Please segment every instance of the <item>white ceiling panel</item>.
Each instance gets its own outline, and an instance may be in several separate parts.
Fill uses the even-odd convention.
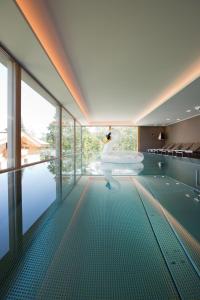
[[[200,41],[199,37],[200,19],[200,1],[194,0],[108,0],[95,1],[91,0],[46,0],[51,17],[63,46],[72,66],[86,100],[91,120],[105,121],[110,120],[114,121],[127,120],[135,122],[143,113],[155,103],[155,99],[184,73],[200,56]]]

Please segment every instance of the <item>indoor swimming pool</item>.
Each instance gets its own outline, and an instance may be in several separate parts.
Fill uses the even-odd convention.
[[[70,156],[63,161],[54,160],[38,164],[13,172],[0,173],[0,299],[78,299],[82,300],[109,299],[153,299],[200,299],[200,161],[196,159],[183,158],[150,154],[145,154],[142,164],[135,166],[126,165],[122,166],[110,164],[104,165],[97,159],[87,165],[79,156],[72,165]]]

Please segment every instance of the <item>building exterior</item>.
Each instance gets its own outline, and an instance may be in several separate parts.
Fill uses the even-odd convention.
[[[22,165],[31,163],[35,161],[39,161],[41,156],[46,154],[48,149],[49,149],[49,143],[43,141],[34,137],[32,137],[27,133],[23,131],[21,133],[21,153]],[[0,169],[5,169],[7,165],[7,133],[5,129],[5,132],[1,133],[0,144]]]

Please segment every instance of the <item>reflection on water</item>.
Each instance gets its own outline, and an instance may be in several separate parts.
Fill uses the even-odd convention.
[[[21,241],[23,242],[23,238],[37,223],[53,204],[57,203],[67,196],[67,195],[73,187],[76,181],[76,175],[74,171],[74,167],[71,163],[70,156],[62,162],[58,160],[54,160],[47,162],[24,168],[18,171],[4,173],[0,174],[0,260],[0,271],[2,263],[10,259],[13,254],[13,249],[16,249],[16,245]],[[0,280],[3,272],[0,272]]]
[[[62,183],[62,198],[65,198],[68,194],[74,184],[74,171],[75,173],[74,166],[74,156],[72,160],[72,157],[70,156],[66,156],[68,157],[64,157],[61,163]]]
[[[81,165],[82,167],[81,155],[77,155],[75,161],[69,156],[64,158],[63,161],[54,160],[29,167],[24,168],[20,171],[6,173],[0,174],[0,280],[6,274],[9,265],[15,262],[18,252],[22,251],[25,241],[30,238],[38,226],[43,223],[48,218],[50,210],[57,209],[73,188],[77,180],[81,174]],[[126,190],[124,183],[116,175],[134,176],[154,197],[168,212],[173,219],[173,226],[180,224],[175,229],[193,258],[200,268],[200,199],[199,178],[200,166],[199,161],[152,155],[145,155],[144,163],[134,164],[122,164],[103,163],[96,161],[87,166],[87,173],[95,175],[100,175],[104,176],[103,182],[102,197],[114,196],[123,192]],[[67,207],[66,213],[72,209],[74,202]],[[91,190],[95,198],[96,189]],[[65,212],[63,212],[63,219],[66,219]],[[51,226],[62,226],[62,223]],[[125,182],[127,177],[123,177]],[[65,231],[64,226],[61,230]]]
[[[100,163],[100,164],[98,167],[102,172],[105,178],[106,182],[106,186],[109,190],[113,190],[114,189],[118,190],[120,189],[120,185],[119,181],[115,178],[113,176],[114,174],[129,175],[135,176],[140,174],[144,167],[143,163],[128,164],[110,163]]]
[[[139,172],[140,175],[164,175],[169,176],[182,182],[190,186],[200,189],[200,160],[198,159],[185,158],[160,155],[144,153],[144,160],[142,161],[143,167]],[[102,168],[102,163],[99,157],[93,159],[93,161],[88,163],[85,161],[83,161],[82,168],[82,175],[104,175],[104,171]],[[131,169],[131,164],[125,164],[120,167],[120,164],[114,165],[116,164],[110,164],[112,169],[112,175],[119,175],[119,176],[123,175],[127,176],[132,175],[138,175],[132,167]]]
[[[8,174],[4,174],[0,175],[0,259],[8,252],[9,248],[9,219],[8,200]]]
[[[22,171],[22,205],[23,227],[23,235],[47,209],[56,199],[56,181],[53,173],[49,172],[48,168],[45,168],[43,164],[39,164],[39,165],[27,168]]]
[[[143,163],[128,164],[124,163],[123,164],[117,163],[104,163],[100,161],[94,161],[88,165],[86,169],[86,173],[82,173],[82,175],[105,175],[105,172],[111,172],[113,176],[118,175],[123,175],[127,176],[132,175],[137,175],[142,171],[144,167]]]

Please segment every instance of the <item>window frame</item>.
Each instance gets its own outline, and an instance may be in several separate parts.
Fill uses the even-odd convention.
[[[59,159],[62,160],[62,123],[63,115],[62,110],[69,114],[73,120],[74,127],[73,134],[74,141],[73,150],[74,157],[76,152],[75,135],[75,127],[76,121],[82,127],[80,123],[54,95],[50,92],[48,90],[44,85],[23,66],[21,64],[1,43],[0,46],[0,56],[5,57],[5,61],[9,60],[9,69],[8,100],[10,108],[10,113],[12,117],[8,119],[10,119],[12,123],[11,124],[12,129],[10,135],[10,155],[12,155],[12,164],[5,169],[0,170],[0,174],[5,172],[17,170],[22,169],[26,167],[45,162]],[[43,93],[47,96],[47,100],[51,99],[50,104],[52,100],[57,107],[58,136],[58,140],[56,152],[56,157],[30,163],[22,165],[21,160],[21,82],[22,72],[25,72],[32,82],[39,88],[41,93]]]

